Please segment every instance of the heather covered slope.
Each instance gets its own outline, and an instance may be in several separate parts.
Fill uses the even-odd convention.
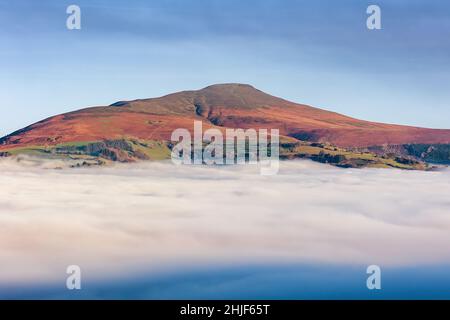
[[[31,145],[52,145],[64,142],[91,141],[129,137],[142,139],[169,140],[171,132],[178,127],[190,129],[194,119],[203,120],[204,125],[237,128],[275,128],[280,130],[280,134],[314,142],[328,142],[334,145],[345,147],[363,147],[387,144],[435,143],[450,143],[450,130],[436,130],[363,121],[332,112],[284,100],[262,92],[248,85],[236,84],[212,85],[197,91],[185,91],[158,98],[119,102],[107,107],[96,107],[83,109],[49,118],[27,127],[1,139],[0,143],[3,150],[13,147]]]
[[[67,145],[100,143],[106,141],[116,141],[105,148],[126,152],[121,156],[111,157],[127,160],[127,153],[134,145],[146,148],[148,144],[152,145],[156,142],[170,143],[171,132],[178,128],[193,129],[193,120],[202,120],[204,129],[215,127],[220,129],[231,128],[279,129],[283,138],[290,143],[319,143],[323,147],[328,144],[339,148],[350,149],[390,145],[437,145],[450,143],[450,130],[439,130],[387,124],[359,120],[336,113],[288,101],[265,93],[249,85],[241,84],[222,84],[210,86],[200,90],[179,92],[156,98],[117,102],[109,106],[87,108],[51,117],[29,126],[0,139],[0,152],[4,154],[19,153],[23,150],[59,149],[60,154],[66,153]],[[131,158],[151,158],[140,150],[137,157],[133,154]],[[126,141],[127,146],[124,150],[124,145],[117,141]]]

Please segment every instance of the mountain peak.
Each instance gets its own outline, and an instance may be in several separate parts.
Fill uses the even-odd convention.
[[[259,91],[259,90],[249,84],[237,83],[218,83],[220,84],[216,84],[210,85],[198,91],[205,90],[212,90],[210,89],[217,90],[228,90],[247,89],[251,89]]]
[[[232,83],[226,83],[224,84],[215,84],[193,92],[194,96],[194,103],[197,105],[202,105],[208,108],[216,107],[242,109],[250,109],[263,107],[273,105],[279,105],[285,102],[283,99],[272,96],[248,84]]]
[[[29,126],[0,139],[0,150],[33,145],[54,145],[71,142],[112,140],[123,137],[132,137],[136,139],[166,141],[170,140],[171,134],[176,128],[191,128],[193,121],[201,119],[208,126],[215,126],[224,128],[261,129],[278,129],[281,135],[301,140],[316,142],[325,142],[344,147],[361,147],[418,143],[433,144],[450,143],[450,130],[435,130],[362,121],[332,112],[292,102],[270,95],[247,84],[234,83],[213,84],[202,89],[177,92],[162,97],[129,101],[119,101],[108,107],[92,107],[54,116]]]
[[[286,104],[285,100],[270,95],[248,84],[234,83],[224,83],[222,84],[214,84],[198,90],[183,91],[170,94],[162,97],[156,98],[141,99],[129,101],[119,101],[109,105],[112,107],[123,107],[142,112],[180,114],[191,113],[199,108],[205,111],[215,108],[249,109]]]

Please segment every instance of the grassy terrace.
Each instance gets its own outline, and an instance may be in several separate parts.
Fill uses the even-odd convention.
[[[104,164],[112,161],[127,162],[133,162],[139,160],[159,160],[170,159],[171,150],[166,142],[153,140],[143,140],[131,138],[105,141],[89,141],[64,143],[51,146],[30,146],[10,149],[6,151],[11,156],[22,154],[51,159],[71,160],[84,165]],[[361,152],[340,148],[327,144],[306,142],[289,138],[281,137],[280,142],[280,155],[281,159],[305,158],[324,163],[328,163],[336,166],[357,168],[362,167],[385,168],[395,168],[411,170],[425,170],[429,167],[425,163],[392,157],[383,157],[371,152]]]
[[[302,142],[281,141],[280,156],[287,159],[298,158],[308,158],[317,161],[344,167],[362,167],[385,168],[396,168],[410,170],[427,170],[427,165],[421,162],[405,160],[400,162],[397,158],[382,157],[370,152],[361,152],[340,148],[326,144]]]
[[[6,150],[7,154],[12,156],[19,155],[26,155],[49,159],[88,160],[93,160],[97,158],[101,158],[103,163],[111,160],[116,161],[130,162],[138,159],[145,160],[161,160],[170,158],[170,150],[164,142],[158,141],[148,141],[132,139],[119,139],[121,140],[101,141],[94,141],[72,142],[48,146],[30,146],[14,148]]]

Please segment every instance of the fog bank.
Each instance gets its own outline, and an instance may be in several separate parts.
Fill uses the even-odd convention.
[[[278,176],[261,176],[256,166],[207,167],[203,166],[175,166],[170,163],[145,163],[102,168],[48,170],[38,166],[22,166],[7,159],[0,162],[0,283],[36,282],[64,278],[66,265],[80,264],[85,275],[96,277],[106,276],[119,272],[160,272],[189,266],[214,264],[229,265],[248,263],[286,263],[373,264],[395,266],[407,266],[450,263],[450,171],[420,172],[379,169],[341,169],[306,161],[282,162]]]

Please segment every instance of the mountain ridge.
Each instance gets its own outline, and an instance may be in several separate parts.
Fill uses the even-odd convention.
[[[337,113],[290,101],[270,95],[248,84],[229,83],[211,85],[199,90],[190,90],[173,93],[159,97],[116,102],[108,106],[90,107],[77,110],[47,118],[0,138],[0,150],[3,154],[13,149],[36,147],[52,148],[59,145],[72,143],[128,140],[157,141],[170,142],[171,133],[178,128],[193,129],[193,120],[202,120],[205,128],[217,128],[221,130],[228,128],[279,129],[281,135],[284,139],[310,143],[329,144],[339,148],[356,149],[390,145],[425,144],[450,144],[450,130],[442,129],[431,129],[361,120]]]

